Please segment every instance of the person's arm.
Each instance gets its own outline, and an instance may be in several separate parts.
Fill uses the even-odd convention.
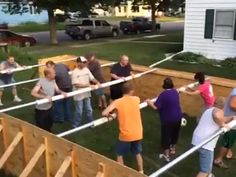
[[[50,97],[46,95],[41,93],[40,91],[41,87],[42,86],[38,84],[32,89],[31,94],[32,96],[39,99],[49,98]]]
[[[228,122],[232,121],[232,117],[229,118],[225,117],[224,118],[224,113],[223,111],[218,109],[214,109],[212,115],[213,113],[213,119],[217,125],[218,124],[220,127],[225,127]]]
[[[157,110],[158,109],[155,105],[153,101],[149,100],[146,100],[146,101],[149,107],[150,106],[152,109]]]
[[[24,67],[19,64],[19,63],[15,62],[16,66],[16,68],[21,68]]]
[[[236,111],[236,94],[234,97],[233,95],[230,99],[229,105],[232,110],[235,111]]]
[[[188,91],[184,90],[186,91],[180,91],[183,93],[190,95],[199,95],[200,93],[200,91],[198,90],[192,91]]]
[[[117,74],[116,69],[116,65],[114,65],[111,70],[110,74],[112,78],[113,79],[117,80],[122,78],[123,77],[119,77]]]
[[[89,78],[90,82],[96,85],[99,85],[100,84],[95,78],[91,72],[90,72],[88,68]]]
[[[113,102],[102,112],[102,116],[108,117],[112,114],[110,113],[116,109],[115,102]]]

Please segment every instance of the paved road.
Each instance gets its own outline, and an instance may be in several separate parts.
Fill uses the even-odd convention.
[[[171,22],[169,23],[162,23],[161,26],[161,32],[164,33],[172,32],[177,31],[183,31],[184,27],[184,23],[182,22]],[[39,32],[35,33],[27,33],[27,35],[29,35],[33,36],[37,40],[38,44],[45,44],[49,43],[49,32]],[[64,31],[58,31],[58,38],[59,42],[68,42],[73,40],[67,35],[66,35]]]

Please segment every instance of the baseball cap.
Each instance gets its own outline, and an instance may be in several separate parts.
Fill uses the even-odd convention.
[[[86,63],[87,61],[87,59],[85,57],[81,56],[79,56],[76,61],[78,62],[76,63]]]

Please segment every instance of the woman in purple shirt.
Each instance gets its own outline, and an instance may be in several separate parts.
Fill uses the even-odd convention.
[[[180,104],[179,94],[177,90],[174,87],[173,80],[172,82],[171,78],[166,78],[164,81],[163,85],[163,89],[165,89],[159,96],[155,102],[150,101],[152,100],[147,100],[148,105],[154,109],[159,111],[161,124],[161,145],[163,149],[164,153],[160,155],[160,158],[164,158],[166,162],[170,162],[170,154],[174,155],[175,153],[175,144],[176,146],[178,140],[181,123],[182,116],[183,116]]]

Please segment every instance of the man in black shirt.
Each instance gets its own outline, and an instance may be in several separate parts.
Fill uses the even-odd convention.
[[[63,91],[64,92],[71,92],[72,90],[72,85],[70,76],[68,72],[70,71],[68,67],[64,64],[60,63],[56,64],[52,61],[48,61],[45,65],[49,68],[53,68],[55,70],[56,74],[55,80],[57,85],[58,85],[59,89]],[[66,98],[66,99],[55,101],[53,105],[54,117],[54,122],[57,123],[61,123],[65,121],[63,120],[70,120],[71,118],[70,102],[70,98]]]
[[[130,76],[132,73],[132,68],[129,62],[129,59],[127,55],[122,55],[120,58],[120,62],[114,65],[113,66],[111,69],[111,80],[115,80],[124,78],[125,77]],[[119,83],[121,84],[117,84],[110,87],[111,99],[111,100],[115,100],[121,98],[123,94],[122,93],[122,87],[124,83]]]

